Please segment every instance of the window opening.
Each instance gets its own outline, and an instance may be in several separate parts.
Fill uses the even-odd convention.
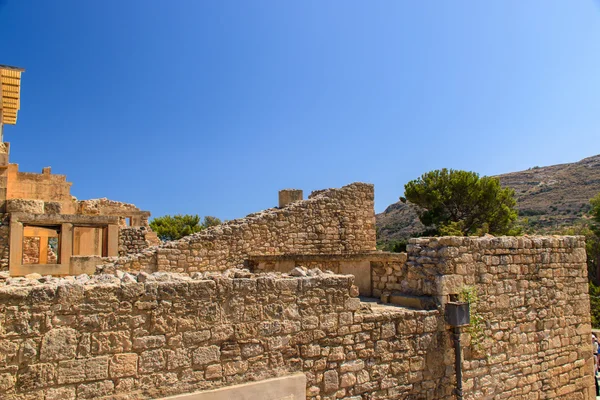
[[[24,225],[23,236],[23,241],[22,264],[58,264],[60,257],[60,227],[25,226]]]

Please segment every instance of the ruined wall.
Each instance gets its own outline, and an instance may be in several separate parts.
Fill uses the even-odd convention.
[[[316,268],[324,272],[329,271],[338,274],[350,274],[355,276],[355,284],[359,287],[361,296],[375,297],[379,298],[386,289],[393,286],[393,274],[403,270],[406,260],[406,253],[371,252],[335,255],[298,255],[294,254],[270,256],[261,255],[257,256],[253,255],[249,257],[248,267],[251,271],[260,272],[279,272],[288,273],[295,268],[311,269]]]
[[[139,255],[112,260],[118,268],[126,270],[189,272],[212,270],[223,270],[244,265],[249,255],[314,254],[342,254],[374,251],[376,247],[373,184],[355,183],[339,189],[328,189],[313,195],[307,200],[292,203],[283,208],[270,209],[250,215],[242,219],[230,221],[176,241],[164,244],[157,248]]]
[[[150,216],[150,212],[141,210],[133,204],[116,201],[104,198],[79,201],[77,203],[77,213],[84,215],[98,215],[119,216],[119,225],[122,227],[126,227],[130,226],[135,227],[148,227],[149,225],[148,220]]]
[[[411,239],[408,246],[407,270],[437,270],[441,274],[434,282],[424,279],[425,285],[433,294],[445,296],[458,293],[466,285],[475,286],[479,297],[478,307],[483,335],[482,339],[467,346],[464,351],[465,389],[470,399],[495,398],[536,398],[540,392],[547,398],[594,399],[590,316],[585,246],[583,237],[495,237],[473,238],[446,237],[431,239]],[[452,365],[452,356],[447,354],[446,363]]]
[[[152,246],[158,245],[160,242],[156,236],[156,234],[146,227],[121,227],[119,230],[119,256],[124,256],[128,254],[133,254],[140,253]]]
[[[147,398],[222,386],[302,371],[307,375],[307,399],[451,399],[454,385],[454,350],[441,310],[424,311],[360,302],[352,277],[324,274],[315,269],[298,278],[231,270],[224,273],[194,273],[192,277],[167,273],[99,275],[94,277],[25,279],[0,277],[0,398],[22,400],[44,395],[46,400],[62,398]],[[590,319],[583,237],[455,238],[412,239],[403,268],[413,276],[421,293],[444,299],[460,292],[465,285],[474,285],[479,295],[478,311],[483,335],[477,342],[463,333],[465,399],[541,398],[594,399]],[[388,267],[376,266],[384,273]],[[392,267],[389,276],[398,272]]]
[[[50,202],[56,202],[61,204],[64,213],[70,213],[74,212],[75,204],[70,192],[72,183],[66,181],[66,175],[51,174],[50,169],[45,167],[43,174],[20,172],[18,170],[18,164],[9,164],[7,171],[7,199],[35,199]]]
[[[440,320],[438,311],[420,311],[378,306],[372,309],[360,303],[351,277],[330,275],[295,278],[236,273],[232,279],[218,275],[205,279],[178,278],[163,273],[152,276],[141,273],[138,277],[127,274],[120,279],[105,274],[94,278],[28,280],[11,278],[8,285],[0,285],[0,318],[3,328],[0,332],[0,398],[14,400],[35,398],[54,399],[92,399],[108,396],[112,399],[143,399],[251,381],[303,371],[307,378],[307,398],[326,400],[337,398],[445,398],[450,392],[440,359]]]

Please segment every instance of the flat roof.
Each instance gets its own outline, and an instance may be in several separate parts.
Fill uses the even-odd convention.
[[[14,125],[17,121],[17,115],[20,108],[20,89],[21,73],[25,71],[23,68],[5,65],[0,64],[0,112],[1,118],[0,123]]]

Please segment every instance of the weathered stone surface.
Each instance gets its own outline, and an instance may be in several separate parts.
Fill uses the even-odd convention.
[[[117,331],[113,332],[105,332],[93,333],[91,337],[91,349],[94,354],[107,354],[127,352],[132,349],[132,344],[129,333],[124,331]]]
[[[249,254],[350,254],[376,251],[374,200],[374,190],[373,185],[362,183],[354,183],[338,189],[330,189],[314,192],[310,195],[308,200],[295,202],[281,208],[275,208],[248,215],[246,218],[226,222],[222,225],[209,228],[180,240],[144,250],[140,254],[121,257],[112,263],[119,269],[126,271],[142,269],[149,272],[160,270],[175,272],[220,271],[244,266]],[[122,254],[136,248],[134,242],[143,247],[139,232],[128,231],[126,237],[124,232],[121,248]]]
[[[137,254],[142,252],[150,247],[160,243],[156,238],[156,234],[147,227],[143,226],[141,227],[120,227],[119,232],[119,256],[125,256],[129,254]]]
[[[23,400],[50,398],[154,398],[263,379],[299,371],[305,374],[307,400],[423,398],[453,400],[453,351],[451,337],[440,310],[418,310],[363,302],[354,296],[353,277],[323,273],[298,277],[233,271],[227,274],[204,273],[194,278],[165,274],[147,274],[147,280],[127,283],[98,276],[67,279],[0,279],[0,398]],[[579,238],[483,238],[439,238],[415,241],[403,265],[390,264],[372,265],[375,277],[390,278],[399,272],[410,281],[409,289],[438,298],[456,294],[456,285],[437,284],[437,276],[461,276],[464,283],[476,287],[480,298],[478,312],[485,321],[480,341],[464,332],[464,384],[468,399],[536,398],[543,393],[545,397],[583,399],[593,395],[593,386],[586,267],[579,254],[585,243]]]
[[[27,365],[23,370],[19,372],[17,379],[18,390],[26,392],[35,389],[51,386],[55,383],[56,375],[55,367],[53,364],[45,363]]]
[[[337,391],[339,388],[339,381],[338,372],[334,370],[329,370],[324,373],[324,389],[325,393],[331,393]]]
[[[215,346],[209,346],[207,347],[200,347],[193,351],[193,361],[194,365],[203,365],[212,363],[220,361],[220,351],[219,347]]]
[[[207,380],[218,379],[222,378],[223,376],[223,369],[221,364],[214,364],[216,365],[211,365],[206,367],[205,377]]]
[[[75,387],[61,387],[59,388],[50,388],[46,390],[45,396],[45,400],[76,400],[76,391]]]
[[[166,366],[166,362],[163,350],[149,350],[151,351],[146,351],[140,354],[139,361],[139,372],[142,374],[156,372],[164,370]]]
[[[6,202],[6,209],[8,213],[17,212],[32,214],[44,214],[44,200],[22,199],[8,199]]]
[[[56,361],[69,359],[75,357],[78,342],[77,337],[77,333],[74,329],[68,328],[57,328],[49,330],[43,337],[41,345],[40,356],[40,361]]]
[[[138,355],[134,353],[125,353],[123,354],[117,354],[111,357],[109,367],[109,371],[111,378],[120,378],[130,376],[134,376],[137,374],[138,362]]]
[[[106,380],[108,381],[93,382],[91,383],[82,384],[77,387],[77,399],[94,399],[110,395],[114,392],[114,382]]]

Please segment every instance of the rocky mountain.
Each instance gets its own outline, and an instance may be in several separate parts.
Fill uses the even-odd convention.
[[[600,191],[600,155],[595,155],[574,163],[562,164],[544,167],[534,167],[524,171],[508,173],[497,176],[503,186],[514,188],[521,222],[529,232],[546,233],[557,231],[565,227],[574,225],[586,221],[586,214],[590,209],[589,200]],[[382,213],[376,215],[379,243],[406,239],[423,231],[424,227],[418,219],[416,208],[411,204],[398,202],[391,205]]]

